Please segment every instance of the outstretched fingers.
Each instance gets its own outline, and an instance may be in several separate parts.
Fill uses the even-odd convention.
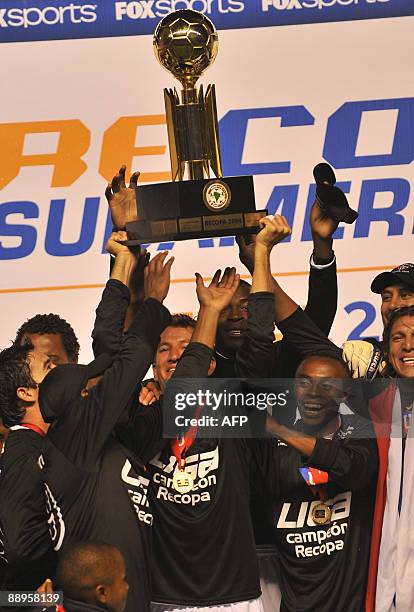
[[[122,165],[120,168],[118,175],[119,177],[119,183],[120,189],[122,189],[126,188],[125,177],[126,169],[126,165]]]
[[[137,186],[137,184],[140,174],[140,173],[138,170],[131,175],[130,180],[129,188],[133,188],[134,190]]]
[[[109,205],[110,201],[111,202],[113,196],[111,183],[108,183],[108,184],[105,190],[105,196]]]
[[[221,273],[221,269],[217,269],[215,272],[209,285],[209,287],[213,287],[217,286],[220,281]],[[196,277],[197,275],[199,273],[196,273]]]
[[[199,289],[204,288],[205,286],[203,277],[197,272],[195,273],[196,281],[196,288]]]

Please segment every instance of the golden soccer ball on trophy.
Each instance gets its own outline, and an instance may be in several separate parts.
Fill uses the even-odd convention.
[[[194,84],[208,66],[212,64],[216,57],[218,49],[218,37],[216,29],[211,20],[199,12],[191,10],[179,10],[168,15],[160,21],[155,31],[153,41],[155,54],[160,64],[177,78],[184,86],[190,81]]]

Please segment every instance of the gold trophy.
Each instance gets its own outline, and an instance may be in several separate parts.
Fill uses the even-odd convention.
[[[127,224],[128,244],[135,244],[219,236],[256,233],[259,229],[259,219],[267,215],[267,210],[256,211],[252,176],[223,177],[220,151],[215,89],[215,85],[208,85],[205,95],[202,86],[196,87],[197,81],[203,73],[215,60],[218,49],[218,36],[214,24],[204,14],[191,10],[179,10],[168,15],[159,22],[154,34],[153,43],[155,54],[160,64],[181,82],[182,88],[180,95],[175,89],[165,89],[164,93],[172,177],[171,182],[137,186],[137,206],[138,220]]]

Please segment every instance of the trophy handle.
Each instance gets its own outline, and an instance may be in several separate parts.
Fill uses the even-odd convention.
[[[179,103],[177,92],[171,89],[164,89],[164,96],[166,115],[168,137],[169,145],[172,179],[173,181],[180,180],[183,172],[180,165],[178,146],[178,137],[176,129],[178,121],[176,110],[176,108]]]
[[[217,112],[215,88],[215,84],[210,84],[207,88],[204,101],[205,107],[206,128],[209,150],[209,159],[212,170],[217,178],[218,178],[223,176],[221,159]]]

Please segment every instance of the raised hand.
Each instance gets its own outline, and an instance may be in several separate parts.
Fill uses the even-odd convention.
[[[339,223],[327,216],[321,208],[316,201],[315,201],[311,209],[310,214],[309,220],[313,238],[317,237],[323,240],[331,239],[333,234],[336,230]]]
[[[205,285],[203,279],[199,273],[196,273],[196,282],[197,296],[201,307],[217,311],[219,313],[230,304],[231,300],[239,285],[240,277],[235,268],[226,268],[222,276],[220,270],[216,271],[210,284],[207,288]]]
[[[105,248],[108,253],[116,257],[119,253],[129,253],[133,257],[137,257],[139,253],[139,249],[138,252],[130,250],[128,246],[122,244],[123,241],[127,240],[127,233],[124,231],[114,231],[110,235]]]
[[[137,207],[135,190],[140,173],[135,171],[131,176],[128,188],[126,185],[125,178],[126,166],[122,165],[118,174],[113,177],[111,184],[108,184],[105,193],[111,212],[113,227],[119,230],[124,230],[127,222],[133,221],[137,220]]]
[[[264,247],[268,250],[270,250],[277,244],[283,240],[283,239],[291,234],[291,229],[286,218],[282,215],[277,214],[275,215],[262,218],[259,222],[263,229],[256,235],[256,248]]]
[[[144,270],[144,293],[146,299],[153,298],[162,303],[166,297],[168,293],[170,285],[170,281],[171,267],[175,257],[171,257],[168,261],[165,261],[168,254],[168,252],[164,252],[156,255],[147,265]]]

